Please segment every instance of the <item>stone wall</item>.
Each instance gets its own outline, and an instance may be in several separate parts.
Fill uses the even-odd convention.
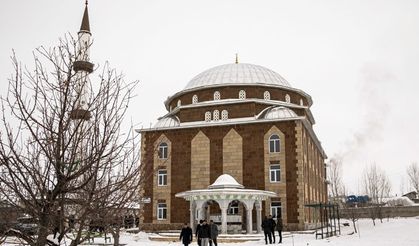
[[[382,210],[383,218],[392,217],[410,217],[419,216],[419,206],[406,206],[402,207],[382,207]],[[370,218],[371,211],[372,207],[364,207],[360,208],[352,208],[340,209],[339,211],[341,219],[342,218],[350,219],[351,218],[353,213],[355,214],[356,218]]]

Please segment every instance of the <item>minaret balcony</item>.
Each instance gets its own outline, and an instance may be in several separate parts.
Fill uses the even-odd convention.
[[[90,111],[83,109],[74,109],[76,110],[72,110],[70,114],[70,118],[73,120],[89,120],[91,118],[91,114]]]
[[[76,61],[73,63],[73,67],[74,71],[78,72],[79,71],[85,71],[90,73],[94,72],[93,71],[94,64],[86,61]]]

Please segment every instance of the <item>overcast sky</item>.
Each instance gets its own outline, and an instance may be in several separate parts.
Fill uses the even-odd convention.
[[[187,1],[89,0],[90,24],[94,42],[91,52],[91,59],[97,66],[109,60],[111,65],[124,73],[127,81],[140,80],[138,95],[131,105],[127,120],[145,127],[155,123],[157,118],[165,113],[163,102],[169,96],[183,89],[191,78],[205,70],[218,65],[234,62],[234,53],[239,53],[240,62],[256,64],[272,69],[289,81],[292,86],[303,90],[312,96],[314,103],[311,109],[317,122],[314,128],[328,156],[342,155],[344,164],[344,181],[351,192],[362,192],[361,173],[366,164],[375,163],[385,169],[393,185],[393,194],[399,194],[408,189],[406,166],[415,161],[419,161],[419,101],[417,95],[419,91],[419,1],[393,0],[361,1],[299,1],[193,0]],[[65,0],[0,0],[0,94],[4,96],[7,85],[7,79],[13,71],[10,60],[11,50],[15,50],[22,63],[32,66],[31,51],[40,45],[51,46],[58,43],[58,38],[69,32],[75,34],[79,31],[85,1]],[[98,76],[93,74],[92,81]]]

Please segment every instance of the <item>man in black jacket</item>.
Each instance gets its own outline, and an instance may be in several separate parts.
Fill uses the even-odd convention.
[[[199,234],[199,230],[200,231],[202,226],[203,220],[200,220],[199,223],[196,228],[195,235],[197,239],[198,246],[201,246],[201,239]]]
[[[209,224],[207,224],[206,220],[203,220],[203,222],[198,232],[198,236],[201,240],[201,246],[208,246],[211,235],[211,232]]]
[[[269,239],[269,244],[272,244],[272,227],[271,222],[266,215],[263,221],[262,220],[262,225],[261,225],[264,232],[265,238],[265,244],[268,244],[268,237]]]
[[[282,220],[283,219],[279,218],[278,217],[277,222],[276,228],[279,234],[279,243],[282,243],[282,233],[283,227]]]
[[[185,223],[182,229],[179,240],[182,240],[182,243],[186,246],[188,246],[192,241],[192,230],[188,225],[188,223]]]
[[[275,233],[276,223],[272,216],[270,214],[269,217],[269,222],[271,223],[269,223],[271,227],[271,232],[273,240],[273,242],[274,244],[276,240],[275,239]]]
[[[211,236],[210,241],[210,246],[212,246],[214,243],[214,246],[217,246],[218,228],[216,224],[214,224],[213,220],[210,220],[210,232]]]

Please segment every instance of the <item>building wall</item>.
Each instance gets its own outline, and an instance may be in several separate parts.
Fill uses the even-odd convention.
[[[197,135],[192,139],[191,144],[191,189],[206,189],[210,183],[210,148],[208,148],[210,141],[208,137],[200,130]]]
[[[222,150],[223,156],[223,174],[228,174],[235,178],[238,183],[243,183],[243,144],[242,137],[232,128],[226,135],[223,139],[223,146]]]
[[[166,223],[166,220],[157,220],[157,207],[158,203],[166,203],[168,208],[172,207],[171,206],[171,197],[170,193],[171,189],[171,185],[172,173],[171,174],[172,145],[171,141],[163,134],[161,134],[154,143],[154,147],[157,151],[154,152],[153,163],[154,174],[153,177],[153,193],[154,199],[152,199],[152,213],[153,223]],[[163,186],[158,186],[158,170],[167,170],[167,185]],[[168,154],[167,158],[160,158],[158,148],[161,143],[166,143],[168,146]],[[167,217],[170,222],[170,216],[172,214],[168,210]]]
[[[227,171],[232,173],[235,178],[247,188],[254,189],[271,190],[279,194],[282,207],[284,222],[291,224],[303,224],[305,220],[303,204],[307,201],[302,187],[309,181],[301,181],[305,176],[306,171],[301,170],[303,166],[302,148],[302,134],[304,127],[299,121],[286,121],[282,122],[249,124],[243,125],[206,127],[148,132],[143,132],[143,142],[145,146],[156,143],[162,135],[171,143],[170,162],[171,182],[165,191],[170,197],[165,196],[156,189],[154,193],[145,189],[144,195],[152,198],[153,203],[144,205],[144,212],[152,211],[149,206],[156,207],[154,200],[163,197],[171,203],[169,219],[165,223],[182,223],[189,220],[189,203],[179,198],[174,197],[175,193],[197,188],[204,188],[215,181],[217,177]],[[274,132],[279,133],[281,140],[281,153],[273,155],[267,154],[267,138]],[[270,161],[279,161],[281,165],[281,183],[273,184],[267,182]],[[150,223],[155,220],[144,214],[144,223]],[[265,207],[265,213],[269,213],[270,207],[268,203]],[[144,161],[150,153],[145,152],[142,156]],[[153,217],[157,213],[153,211]],[[310,137],[306,133],[306,138]],[[157,161],[153,157],[153,162]]]
[[[291,103],[299,105],[302,98],[304,105],[308,106],[308,100],[302,95],[294,91],[288,90],[285,88],[276,88],[259,86],[245,86],[241,85],[239,86],[230,86],[216,87],[205,89],[201,89],[198,91],[192,91],[179,96],[172,99],[172,100],[169,104],[172,109],[176,108],[178,100],[180,100],[182,105],[187,105],[192,104],[192,97],[196,94],[198,98],[198,102],[213,101],[214,99],[214,92],[219,90],[221,99],[238,99],[240,90],[246,90],[246,98],[255,98],[264,99],[264,91],[269,91],[271,100],[282,101],[286,101],[285,97],[288,94],[291,100]]]

